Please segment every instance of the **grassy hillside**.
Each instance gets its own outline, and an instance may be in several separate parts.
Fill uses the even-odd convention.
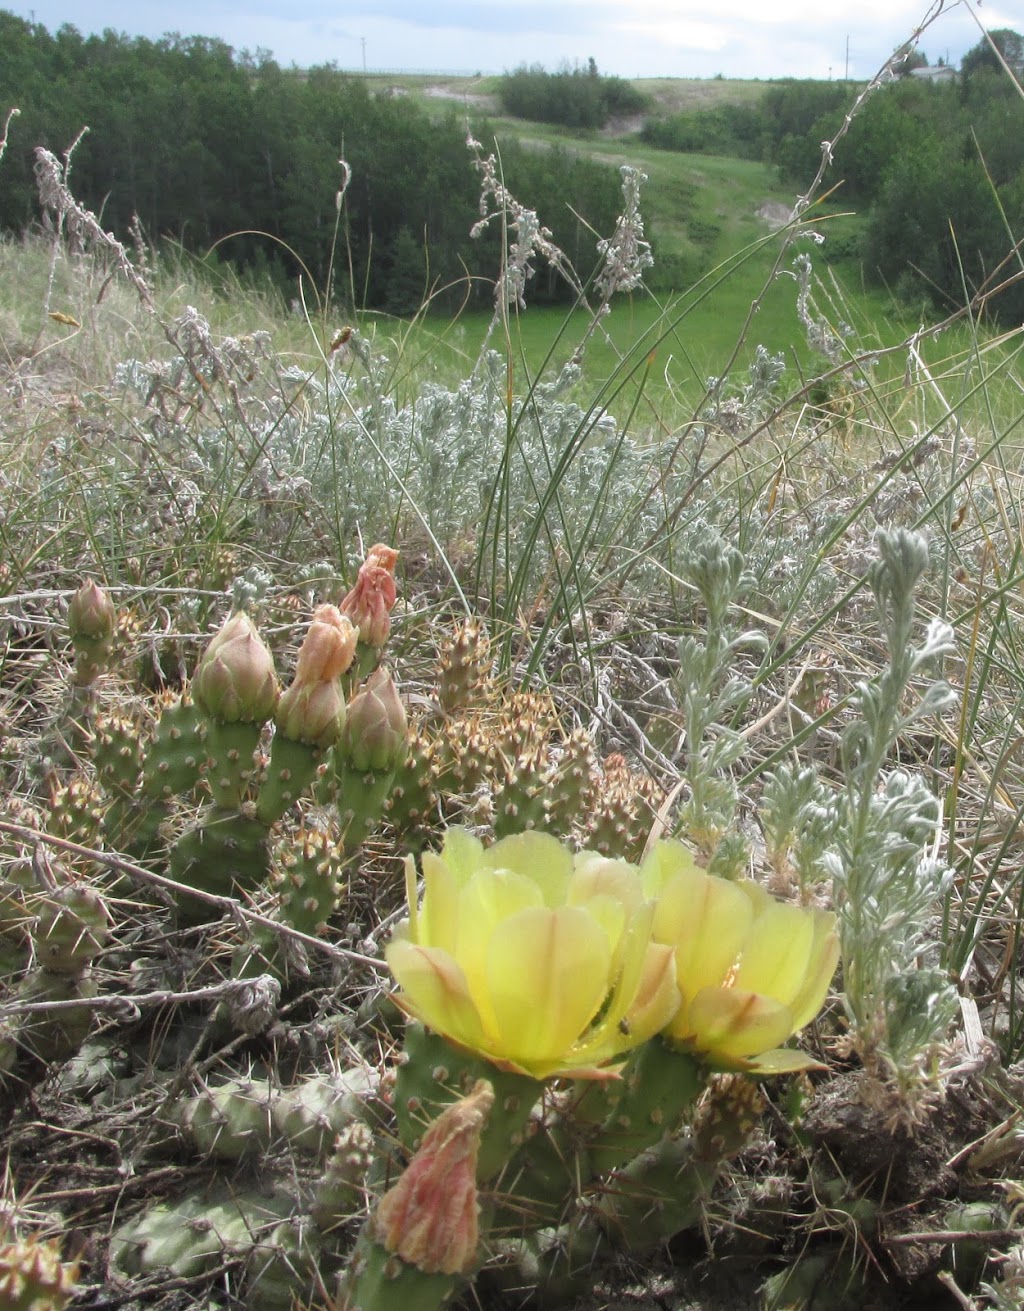
[[[900,308],[886,293],[864,287],[854,264],[827,270],[819,250],[804,239],[784,260],[782,277],[772,278],[781,238],[771,236],[795,203],[793,189],[780,184],[775,168],[757,161],[665,151],[648,146],[636,137],[637,123],[619,124],[601,132],[580,132],[504,117],[496,112],[495,79],[437,79],[410,77],[369,79],[378,91],[406,94],[435,109],[461,101],[471,116],[486,114],[489,129],[537,149],[553,146],[574,150],[613,166],[632,165],[646,174],[641,204],[647,228],[677,279],[652,296],[638,295],[617,306],[606,326],[610,341],[598,336],[589,349],[592,377],[613,382],[623,359],[635,366],[652,348],[657,351],[644,385],[656,407],[671,399],[683,406],[699,402],[707,377],[718,374],[735,350],[747,307],[757,301],[758,315],[738,355],[740,367],[746,367],[758,345],[784,356],[792,369],[809,369],[805,327],[798,318],[791,260],[802,250],[814,257],[820,312],[833,322],[855,326],[860,349],[895,344],[905,331]],[[567,318],[562,310],[532,306],[514,322],[515,348],[528,372],[538,372],[547,360],[565,361],[589,326],[585,312]],[[756,101],[767,83],[721,79],[647,79],[634,84],[651,97],[653,114]],[[434,329],[471,357],[487,326],[489,315],[465,314],[453,330],[436,323]],[[858,219],[831,205],[822,231],[845,234]]]

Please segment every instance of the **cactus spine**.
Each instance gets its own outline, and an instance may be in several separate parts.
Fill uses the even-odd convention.
[[[74,1295],[78,1266],[76,1262],[66,1263],[61,1260],[59,1243],[56,1239],[44,1240],[32,1236],[25,1238],[7,1238],[0,1242],[0,1304],[8,1311],[63,1311]]]

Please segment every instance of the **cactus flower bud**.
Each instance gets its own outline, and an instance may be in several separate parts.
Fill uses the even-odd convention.
[[[394,570],[398,557],[398,551],[383,544],[376,544],[370,551],[358,572],[356,583],[340,603],[341,613],[347,616],[358,630],[360,641],[365,645],[377,648],[382,647],[386,641],[390,630],[390,615],[397,596]]]
[[[347,671],[354,658],[358,634],[349,618],[332,605],[324,604],[315,610],[307,633],[299,652],[294,682],[306,684],[331,681],[338,678]]]
[[[403,763],[408,749],[408,730],[406,714],[390,672],[380,667],[371,676],[349,704],[347,716],[339,747],[341,756],[348,767],[359,773],[385,773]]]
[[[194,702],[212,719],[224,723],[262,723],[274,712],[279,692],[272,656],[247,615],[240,613],[231,617],[210,643],[197,668],[192,685]]]
[[[494,1090],[488,1081],[479,1079],[469,1095],[447,1107],[426,1131],[420,1146],[400,1179],[381,1199],[372,1222],[374,1239],[387,1251],[426,1274],[458,1274],[468,1272],[474,1264],[478,1243],[478,1203],[476,1173],[481,1136],[494,1101]]]
[[[340,685],[337,680],[303,683],[296,677],[295,682],[281,695],[275,715],[275,726],[286,738],[323,750],[335,744],[340,738],[346,720],[346,705]]]
[[[201,663],[206,660],[211,659],[220,648],[230,642],[249,633],[256,631],[251,619],[245,611],[237,611],[232,613],[210,640],[201,658]]]
[[[90,579],[77,590],[70,600],[67,615],[68,628],[73,642],[107,642],[113,637],[116,621],[116,612],[108,593],[94,581]]]

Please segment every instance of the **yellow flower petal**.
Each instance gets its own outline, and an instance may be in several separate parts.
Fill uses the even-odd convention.
[[[631,1045],[644,1042],[662,1030],[678,1009],[680,1000],[673,948],[667,944],[650,943],[645,954],[641,979],[625,1017]]]
[[[729,988],[706,988],[695,996],[687,1009],[687,1033],[676,1035],[685,1038],[713,1061],[718,1060],[725,1062],[751,1057],[777,1046],[792,1033],[792,1013],[784,1004],[756,993]]]
[[[776,1048],[747,1059],[742,1062],[742,1068],[748,1072],[766,1075],[775,1075],[792,1073],[810,1069],[823,1069],[822,1064],[806,1053],[794,1048]]]
[[[794,1016],[794,1032],[802,1028],[813,1019],[823,1004],[840,956],[840,942],[835,928],[836,918],[832,912],[814,911],[814,938],[810,953],[810,962],[804,982],[790,1003]]]
[[[460,881],[447,862],[435,853],[428,851],[422,854],[423,883],[424,887],[423,897],[415,923],[415,941],[438,947],[450,952],[454,951],[457,916],[457,904]]]
[[[788,1005],[799,992],[805,981],[814,934],[812,915],[798,906],[773,901],[756,916],[734,980],[735,987],[765,994]]]
[[[573,1054],[575,1060],[597,1061],[610,1058],[637,1045],[644,1037],[635,1038],[631,1015],[636,1004],[658,1006],[658,999],[646,996],[645,991],[660,985],[668,989],[665,997],[674,998],[675,1004],[670,1009],[666,1003],[664,1020],[651,1033],[658,1031],[678,1006],[678,989],[675,983],[674,951],[670,945],[660,946],[651,942],[650,934],[655,905],[643,902],[629,918],[611,963],[610,976],[616,982],[599,1020]],[[665,982],[647,975],[654,961],[662,962],[662,952],[667,963],[668,978]],[[642,1026],[646,1020],[638,1015],[638,1025]],[[601,898],[588,909],[607,900]]]
[[[463,972],[456,961],[439,949],[421,946],[396,938],[385,949],[385,958],[402,991],[396,999],[403,1008],[433,1030],[469,1047],[479,1049],[486,1043],[486,1037]]]
[[[626,907],[635,908],[644,900],[643,888],[637,867],[624,860],[614,860],[593,852],[585,851],[577,854],[566,897],[566,903],[570,905],[585,905],[597,897],[610,897]]]
[[[641,880],[645,896],[655,899],[659,896],[668,882],[678,873],[702,872],[697,865],[692,851],[683,842],[663,840],[655,843],[644,859],[640,867]]]
[[[508,868],[529,878],[542,890],[545,904],[551,908],[565,903],[568,884],[573,872],[573,858],[569,850],[550,834],[530,830],[505,837],[483,852],[475,868]]]
[[[492,942],[486,971],[489,997],[500,1036],[502,1053],[526,1068],[565,1056],[596,1015],[607,995],[610,954],[606,936],[584,909],[561,906],[553,910],[535,908],[522,911],[505,921]]]
[[[754,914],[750,900],[737,885],[694,868],[677,871],[666,883],[658,900],[652,933],[656,941],[675,943],[680,991],[690,998],[700,989],[721,983],[735,964],[748,937]]]
[[[458,894],[456,910],[453,915],[454,939],[453,954],[462,967],[485,1029],[495,1035],[501,1030],[491,1005],[487,976],[488,963],[495,934],[503,929],[503,922],[521,910],[543,905],[542,892],[534,881],[511,870],[483,868],[475,873]]]
[[[482,842],[467,830],[457,825],[446,830],[440,859],[445,863],[458,885],[462,885],[480,869],[484,858],[484,848]]]

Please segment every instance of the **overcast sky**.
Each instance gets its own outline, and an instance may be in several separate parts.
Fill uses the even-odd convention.
[[[625,76],[728,77],[870,77],[896,47],[908,38],[929,9],[928,0],[174,0],[35,0],[31,5],[0,0],[0,6],[52,29],[70,22],[85,34],[106,29],[153,38],[169,31],[222,38],[238,50],[269,49],[280,64],[305,66],[332,61],[345,70],[374,69],[440,72],[499,72],[536,61],[553,70],[563,61],[584,63],[592,55],[602,72]],[[968,0],[944,0],[944,10],[923,38],[922,47],[933,64],[941,56],[954,64],[980,37]],[[1024,0],[987,0],[973,10],[988,28],[1024,29]]]

